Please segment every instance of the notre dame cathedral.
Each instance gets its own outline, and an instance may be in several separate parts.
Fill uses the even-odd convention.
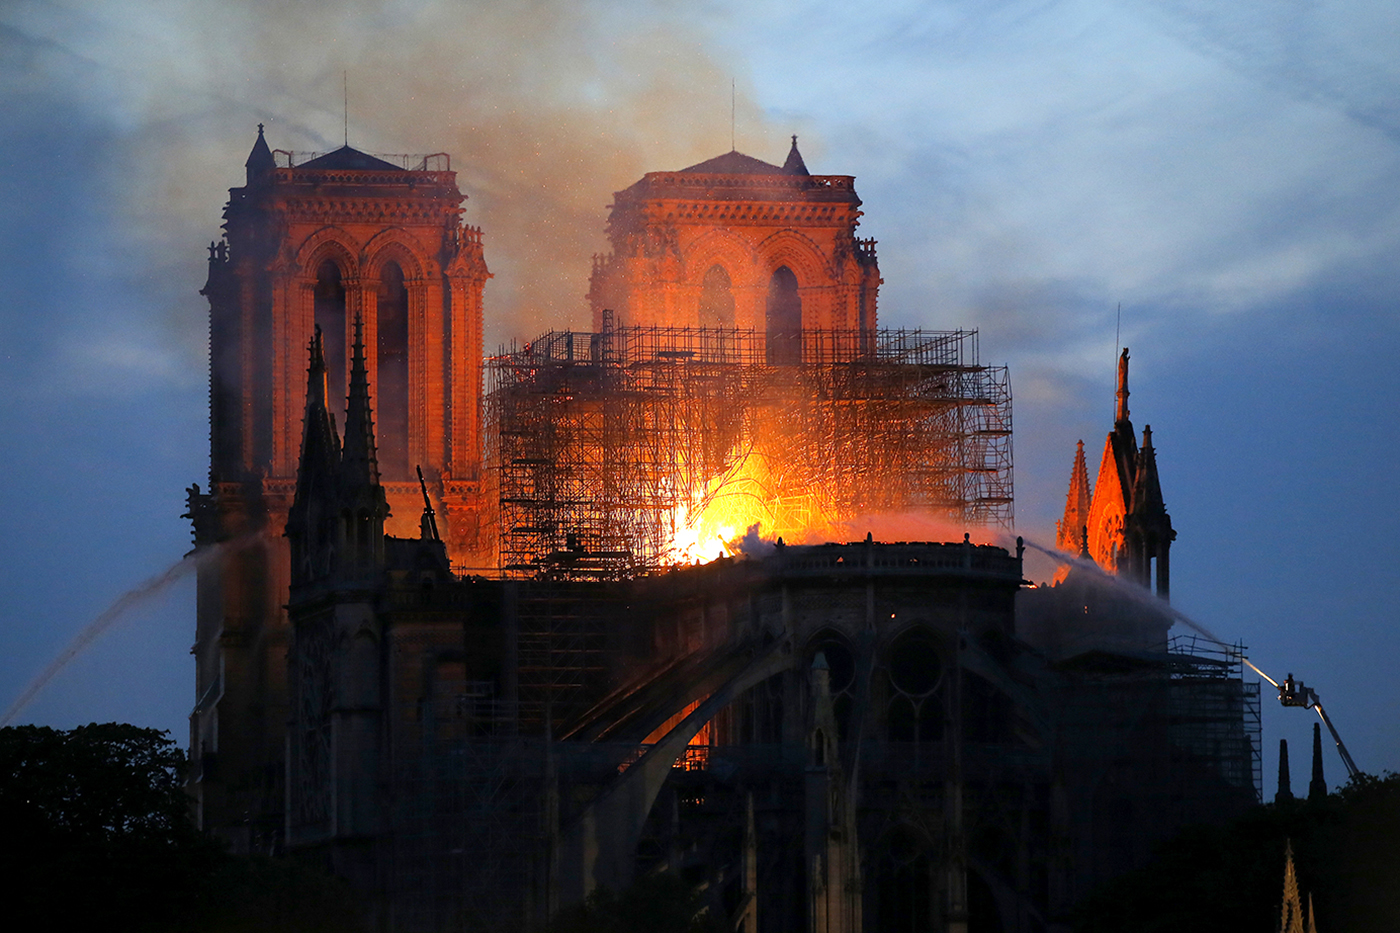
[[[1166,553],[1172,538],[1148,433],[1139,447],[1128,414],[1125,351],[1118,414],[1091,502],[1081,448],[1059,537],[1067,568],[1051,586],[1023,579],[1021,546],[976,543],[758,536],[714,559],[682,559],[645,536],[679,514],[677,488],[701,476],[691,507],[719,501],[713,474],[733,478],[759,436],[771,461],[750,489],[781,490],[789,508],[764,513],[780,532],[817,510],[929,509],[968,526],[1009,524],[1009,395],[965,349],[968,335],[879,331],[876,242],[856,236],[861,207],[852,176],[811,174],[794,142],[782,166],[731,152],[680,171],[651,173],[616,195],[607,227],[612,252],[595,260],[588,291],[593,332],[553,332],[495,360],[488,394],[483,348],[484,233],[462,222],[464,196],[445,154],[391,162],[347,147],[311,158],[271,149],[260,129],[209,256],[210,485],[189,490],[196,547],[212,552],[199,572],[191,785],[202,826],[240,850],[310,858],[354,882],[379,930],[534,930],[602,886],[619,891],[648,874],[670,871],[700,889],[707,923],[741,931],[1029,933],[1067,930],[1071,907],[1098,883],[1145,861],[1154,844],[1188,823],[1229,817],[1258,799],[1258,697],[1239,675],[1238,655],[1169,639]]]

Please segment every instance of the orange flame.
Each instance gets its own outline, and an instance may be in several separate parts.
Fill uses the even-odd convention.
[[[702,491],[676,506],[671,518],[672,535],[666,550],[666,560],[676,563],[704,563],[714,559],[739,554],[745,537],[771,540],[780,537],[793,544],[835,539],[844,533],[829,492],[814,488],[787,474],[782,463],[760,452],[751,450],[733,458],[728,469],[708,481]]]

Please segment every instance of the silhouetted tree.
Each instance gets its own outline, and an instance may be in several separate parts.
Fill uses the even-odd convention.
[[[343,883],[319,871],[282,859],[234,857],[194,827],[184,786],[185,756],[164,731],[108,722],[65,731],[33,726],[0,728],[0,874],[7,892],[4,902],[5,926],[14,929],[134,931],[195,930],[211,933],[337,933],[360,930],[357,901]]]
[[[1080,933],[1145,933],[1190,930],[1194,933],[1274,933],[1278,923],[1286,841],[1292,840],[1300,888],[1313,896],[1320,933],[1341,933],[1352,930],[1400,930],[1400,814],[1400,776],[1389,774],[1379,778],[1362,773],[1336,792],[1318,801],[1297,800],[1259,807],[1226,826],[1189,830],[1163,846],[1150,864],[1107,885],[1078,907],[1075,928]]]
[[[0,729],[0,834],[7,842],[0,854],[0,874],[13,888],[5,910],[19,928],[76,929],[91,922],[115,930],[149,928],[187,915],[197,904],[201,882],[214,868],[220,851],[193,828],[183,787],[185,757],[161,731],[108,722],[63,731],[33,725]]]

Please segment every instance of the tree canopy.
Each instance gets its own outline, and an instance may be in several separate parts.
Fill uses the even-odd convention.
[[[1299,800],[1258,807],[1226,826],[1190,830],[1164,846],[1150,865],[1114,881],[1080,906],[1076,924],[1078,933],[1147,933],[1188,930],[1194,933],[1275,933],[1279,920],[1285,848],[1291,839],[1300,890],[1314,899],[1319,933],[1341,933],[1353,930],[1400,930],[1400,845],[1400,775],[1375,776],[1360,774],[1332,795],[1317,801]]]
[[[169,931],[337,933],[360,930],[356,900],[341,882],[313,868],[282,859],[234,857],[194,827],[185,789],[185,756],[164,731],[108,722],[65,731],[33,726],[0,728],[0,839],[0,873],[9,891],[5,904],[6,925],[15,929]]]

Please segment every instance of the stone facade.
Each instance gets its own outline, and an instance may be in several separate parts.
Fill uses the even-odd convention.
[[[856,237],[861,205],[851,176],[809,174],[793,139],[792,150],[781,168],[734,151],[676,172],[652,172],[615,196],[608,225],[612,253],[596,258],[589,291],[594,331],[603,329],[603,311],[612,310],[617,324],[746,329],[768,335],[770,361],[786,361],[796,334],[805,329],[874,330],[880,276],[873,240]]]
[[[443,516],[451,557],[468,564],[481,549],[480,490],[480,422],[483,259],[480,231],[461,224],[463,197],[443,155],[429,157],[406,169],[347,147],[297,165],[291,153],[271,151],[261,129],[246,165],[246,185],[230,190],[223,241],[211,245],[205,294],[210,306],[210,485],[207,493],[192,487],[189,502],[198,547],[221,547],[220,555],[200,570],[196,645],[198,702],[190,728],[201,825],[229,835],[239,847],[266,847],[281,827],[251,820],[282,794],[282,725],[288,716],[284,671],[289,555],[283,534],[296,483],[305,396],[305,348],[316,326],[324,332],[328,408],[339,421],[345,414],[354,320],[362,323],[365,372],[379,402],[377,426],[390,531],[415,532],[419,492],[414,467],[422,468]]]

